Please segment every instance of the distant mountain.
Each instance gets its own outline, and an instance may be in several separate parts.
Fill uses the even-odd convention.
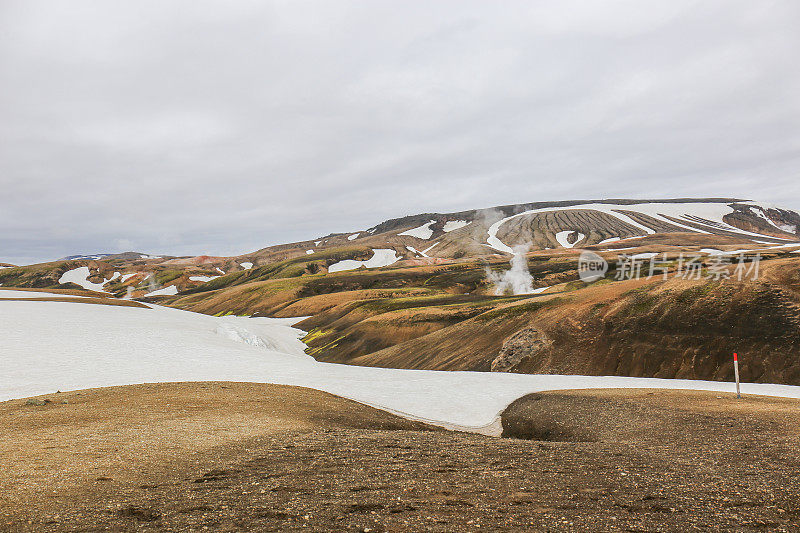
[[[646,238],[657,235],[661,243],[686,244],[781,243],[800,240],[800,216],[797,212],[768,204],[729,198],[705,198],[701,199],[638,200],[628,199],[524,203],[452,213],[425,213],[386,221],[363,231],[331,234],[318,239],[264,248],[250,255],[263,261],[282,260],[335,247],[365,246],[377,249],[392,248],[405,255],[420,259],[429,258],[455,259],[511,252],[512,246],[520,244],[527,245],[533,250],[595,246],[636,237]]]
[[[71,255],[58,259],[58,261],[83,260],[104,260],[109,259],[126,260],[149,259],[161,259],[165,257],[161,255],[154,255],[137,252],[125,252],[121,253],[103,253],[79,255]]]
[[[773,248],[800,241],[800,215],[792,210],[768,204],[733,198],[704,198],[698,199],[638,200],[631,199],[581,200],[523,203],[451,213],[424,213],[385,221],[365,230],[332,233],[315,239],[267,247],[250,253],[232,257],[205,256],[185,257],[162,256],[133,252],[71,255],[53,263],[17,269],[4,269],[0,281],[3,286],[36,287],[59,287],[62,273],[85,265],[91,271],[83,286],[100,285],[116,296],[142,297],[149,295],[202,292],[267,279],[300,277],[358,269],[446,264],[454,262],[496,260],[510,255],[515,246],[522,245],[531,252],[558,254],[570,249],[590,249],[598,252],[650,247],[645,252],[691,247],[696,250],[728,246],[744,249]]]
[[[138,253],[81,255],[57,262],[0,269],[0,293],[12,287],[62,289],[97,296],[100,291],[117,298],[138,299],[211,315],[308,317],[297,326],[307,332],[308,354],[321,361],[401,368],[630,376],[727,380],[731,378],[731,352],[753,354],[740,369],[744,380],[800,384],[800,241],[798,212],[782,207],[740,199],[706,198],[702,199],[572,201],[527,203],[452,213],[427,213],[389,220],[360,231],[330,233],[324,237],[270,247],[238,256],[161,257]],[[670,276],[647,278],[647,264],[641,270],[645,279],[626,279],[619,255],[646,260],[665,254],[660,266]],[[580,277],[579,260],[582,250],[591,250],[607,261],[606,277],[589,284]],[[698,266],[697,276],[678,275],[687,253]],[[505,283],[515,272],[525,283]]]
[[[112,254],[106,254],[100,253],[102,254],[75,255],[67,256],[59,259],[59,261],[74,260],[100,260],[106,258]]]

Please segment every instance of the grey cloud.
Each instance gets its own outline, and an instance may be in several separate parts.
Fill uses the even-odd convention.
[[[31,262],[81,252],[137,250],[173,254],[235,254],[276,243],[365,228],[387,218],[428,211],[449,211],[528,201],[613,197],[733,196],[761,199],[800,209],[796,172],[800,163],[800,74],[795,67],[800,9],[796,2],[474,2],[80,1],[7,0],[0,5],[0,220],[0,261]]]

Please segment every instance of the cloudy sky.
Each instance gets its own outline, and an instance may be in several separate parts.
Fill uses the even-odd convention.
[[[429,211],[444,212],[530,201],[624,197],[726,196],[756,198],[800,210],[800,1],[704,0],[545,2],[393,1],[99,0],[0,0],[0,260],[21,264],[77,253],[136,251],[175,254],[239,254],[268,245],[368,227],[388,218]]]

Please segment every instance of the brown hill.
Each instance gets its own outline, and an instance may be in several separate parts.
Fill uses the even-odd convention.
[[[245,383],[192,383],[117,387],[51,395],[52,403],[43,406],[27,405],[22,400],[0,403],[0,449],[4,470],[0,503],[0,529],[11,532],[88,531],[469,531],[604,531],[623,530],[679,532],[695,530],[792,531],[800,515],[798,475],[800,408],[796,400],[688,391],[640,390],[565,391],[535,394],[515,401],[501,416],[508,439],[438,431],[324,393],[297,388]]]

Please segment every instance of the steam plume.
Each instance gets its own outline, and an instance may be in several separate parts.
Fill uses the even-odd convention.
[[[511,266],[510,270],[505,271],[501,274],[493,272],[487,266],[486,271],[488,280],[495,285],[495,295],[502,295],[510,292],[515,295],[522,294],[527,294],[533,292],[533,278],[529,271],[526,256],[530,246],[523,244],[513,247],[513,257],[510,262]]]

